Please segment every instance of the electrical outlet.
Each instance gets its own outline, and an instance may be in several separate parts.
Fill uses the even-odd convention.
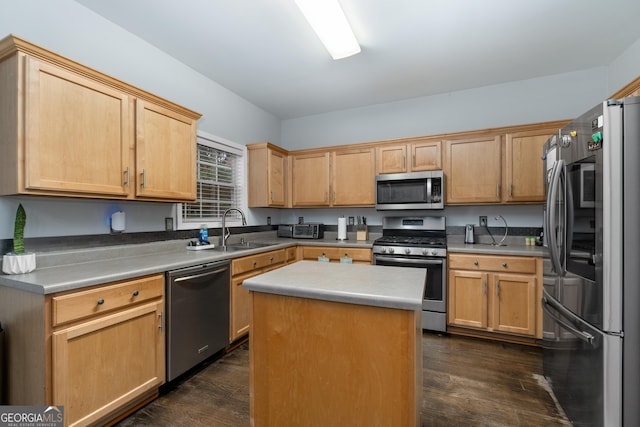
[[[168,231],[173,231],[173,218],[171,217],[165,217],[165,230]]]
[[[479,225],[483,227],[486,227],[487,225],[487,216],[479,216]]]

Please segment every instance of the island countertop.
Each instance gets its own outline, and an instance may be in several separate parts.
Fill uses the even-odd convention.
[[[426,269],[372,265],[329,263],[310,261],[300,261],[245,280],[242,286],[250,291],[346,303],[410,310],[421,310],[426,276]]]

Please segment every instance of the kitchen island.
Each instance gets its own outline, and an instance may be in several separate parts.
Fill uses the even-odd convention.
[[[242,285],[251,291],[252,307],[250,346],[251,421],[253,426],[322,425],[337,425],[398,426],[421,425],[422,368],[421,309],[426,273],[423,269],[301,261],[246,280]]]

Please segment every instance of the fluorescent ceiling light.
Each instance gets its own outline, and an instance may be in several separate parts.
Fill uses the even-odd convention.
[[[361,49],[345,16],[344,13],[337,0],[294,0],[309,23],[325,46],[334,60],[344,58],[359,53]]]

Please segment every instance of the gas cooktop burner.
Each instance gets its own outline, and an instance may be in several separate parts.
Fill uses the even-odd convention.
[[[375,241],[374,244],[383,245],[408,246],[421,247],[431,247],[442,248],[446,247],[446,238],[423,237],[407,236],[383,236]]]

